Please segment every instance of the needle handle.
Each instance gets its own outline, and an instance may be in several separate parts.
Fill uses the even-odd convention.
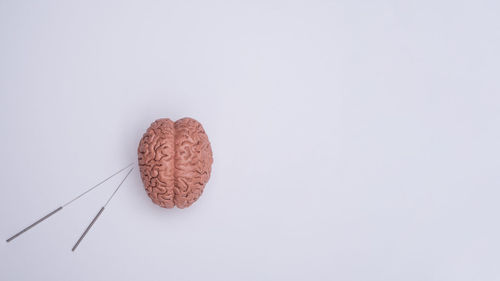
[[[22,234],[38,224],[48,218],[62,209],[63,207],[61,206],[40,219],[22,230],[5,241],[9,242],[16,238]]]
[[[78,246],[82,240],[98,218],[104,210],[104,208],[103,206],[100,210],[89,225],[78,240],[72,249],[72,251],[75,251]]]

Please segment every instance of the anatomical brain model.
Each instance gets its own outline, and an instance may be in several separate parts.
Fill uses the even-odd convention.
[[[176,206],[180,208],[188,207],[196,201],[202,193],[205,185],[209,179],[213,160],[211,147],[207,136],[201,124],[192,118],[184,118],[174,122],[169,119],[165,118],[154,121],[141,139],[138,149],[138,162],[143,183],[149,196],[155,204],[165,208],[172,208]]]

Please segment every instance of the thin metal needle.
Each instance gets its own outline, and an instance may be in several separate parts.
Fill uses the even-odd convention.
[[[113,177],[129,167],[135,163],[136,162],[132,162],[125,167],[116,172],[107,178],[100,182],[94,186],[90,188],[73,199],[64,204],[63,207],[64,207],[70,204],[76,200],[80,198],[84,195],[96,188]]]
[[[72,251],[75,251],[78,246],[98,218],[101,215],[105,208],[114,196],[124,182],[127,178],[134,168],[132,167],[129,171],[115,190],[104,205],[93,219],[86,229],[75,244],[72,249]]]
[[[11,237],[6,240],[6,242],[10,242],[11,241],[30,229],[51,216],[58,212],[66,206],[70,204],[81,197],[99,186],[110,179],[118,174],[135,163],[136,162],[132,162],[125,167],[121,169],[102,181],[82,193],[56,209],[43,217],[37,221],[25,228]]]

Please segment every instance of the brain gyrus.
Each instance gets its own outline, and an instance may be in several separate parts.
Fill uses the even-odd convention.
[[[148,195],[155,204],[165,208],[172,208],[176,206],[180,208],[188,207],[196,201],[202,193],[205,185],[210,178],[211,168],[213,161],[211,146],[207,136],[201,124],[192,118],[184,118],[174,122],[169,119],[165,118],[154,121],[144,134],[139,144],[138,151],[138,162],[143,183]]]

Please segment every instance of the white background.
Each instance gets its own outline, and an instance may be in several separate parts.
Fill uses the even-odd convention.
[[[497,1],[59,1],[0,1],[0,156],[0,234],[3,240],[136,158],[137,145],[145,129],[157,118],[193,117],[203,124],[212,143],[214,155],[213,173],[202,197],[191,208],[166,210],[151,203],[135,170],[74,254],[71,247],[121,179],[121,175],[10,243],[0,242],[0,280],[464,280],[500,280],[500,176],[500,84],[500,6]]]

